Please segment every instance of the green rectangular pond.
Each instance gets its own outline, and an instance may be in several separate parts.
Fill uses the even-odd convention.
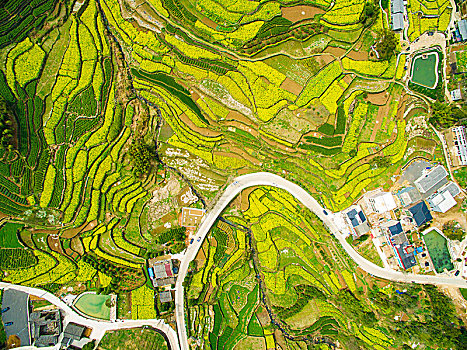
[[[451,260],[450,254],[448,249],[447,242],[446,238],[439,233],[435,230],[432,230],[423,235],[423,238],[427,247],[430,256],[433,262],[436,272],[440,273],[444,271],[445,267],[449,271],[453,269],[454,267]]]
[[[74,307],[83,313],[89,316],[100,319],[109,320],[110,318],[110,308],[109,306],[111,297],[109,295],[87,294],[83,294],[74,302]]]
[[[433,89],[437,86],[438,80],[438,66],[439,58],[437,52],[429,52],[427,53],[419,54],[413,58],[411,77],[413,83]]]

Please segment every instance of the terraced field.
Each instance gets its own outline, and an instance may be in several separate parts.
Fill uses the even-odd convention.
[[[243,348],[268,349],[277,347],[295,349],[311,344],[318,348],[333,348],[337,343],[369,349],[380,349],[399,348],[419,338],[421,334],[414,329],[402,334],[393,318],[403,312],[409,325],[421,313],[434,311],[438,302],[434,294],[436,288],[411,285],[396,285],[375,279],[363,273],[343,251],[338,242],[328,231],[321,221],[285,191],[269,187],[259,187],[242,192],[239,201],[228,209],[224,218],[232,224],[219,221],[207,237],[196,259],[197,268],[190,274],[187,293],[189,309],[187,315],[189,334],[196,342],[192,348],[232,349]],[[425,345],[436,344],[435,335],[423,339]],[[447,302],[444,306],[453,313],[452,305]],[[426,295],[427,304],[421,303],[422,295]],[[424,323],[419,323],[420,327],[426,330]],[[228,213],[240,213],[232,217]]]
[[[387,60],[377,59],[375,47],[389,24],[380,7],[363,0],[246,1],[188,0],[87,0],[82,2],[6,0],[0,6],[0,251],[2,280],[45,289],[57,294],[90,291],[118,294],[118,318],[152,318],[160,314],[146,268],[148,258],[181,253],[189,241],[192,228],[182,229],[179,217],[182,207],[209,208],[221,188],[235,175],[263,170],[276,173],[302,186],[333,212],[348,207],[366,190],[388,185],[390,178],[415,156],[437,161],[443,157],[438,140],[423,123],[429,111],[425,99],[404,89],[406,58],[396,48]],[[199,331],[201,341],[213,347],[270,348],[281,341],[275,323],[292,336],[365,338],[383,348],[393,344],[373,324],[364,329],[345,322],[346,311],[340,311],[340,290],[346,286],[355,294],[360,276],[314,217],[293,208],[299,206],[285,194],[268,188],[252,191],[242,215],[230,214],[229,220],[252,229],[248,234],[232,225],[218,223],[203,249],[205,259],[192,279],[188,300],[194,300],[190,314],[193,334]],[[450,3],[409,2],[412,17],[421,5],[427,15],[437,14],[436,25],[424,18],[410,27],[411,39],[435,27],[444,31]],[[301,306],[290,311],[284,295]],[[308,324],[302,324],[297,312],[310,316]],[[308,296],[309,304],[297,297],[301,292]]]

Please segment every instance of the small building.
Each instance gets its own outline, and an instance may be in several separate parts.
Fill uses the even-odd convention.
[[[425,202],[424,201],[420,201],[420,202],[408,208],[408,209],[416,223],[417,227],[419,227],[429,222],[433,219],[431,214]]]
[[[169,291],[163,291],[165,292],[160,292],[159,295],[160,302],[163,303],[171,302],[173,300],[172,295],[173,294]]]
[[[41,347],[54,346],[58,343],[58,339],[62,331],[62,322],[61,317],[60,310],[56,309],[52,310],[33,312],[30,314],[31,332],[34,339],[33,345],[37,347]]]
[[[167,277],[169,278],[155,279],[153,281],[153,286],[156,287],[163,287],[163,286],[175,284],[175,278],[173,277]]]
[[[414,187],[408,187],[403,189],[396,193],[397,197],[398,197],[403,207],[406,207],[412,204],[421,200],[421,196],[417,189]]]
[[[63,336],[62,342],[61,342],[63,346],[68,346],[74,341],[79,342],[83,337],[86,330],[86,327],[75,323],[73,322],[69,322],[65,328]]]
[[[389,244],[392,246],[397,260],[401,268],[405,270],[409,269],[417,264],[414,253],[414,248],[409,242],[406,235],[402,230],[399,222],[399,227],[397,224],[392,227],[394,233],[391,233],[387,236]]]
[[[457,22],[457,27],[462,41],[466,41],[467,39],[467,20],[464,19]]]
[[[365,197],[365,200],[369,209],[376,213],[381,214],[391,210],[395,209],[397,206],[392,193],[388,192],[380,192],[378,193],[374,193],[370,195]]]
[[[462,94],[460,89],[457,89],[450,91],[451,97],[453,101],[458,101],[462,99]]]
[[[414,183],[417,188],[421,193],[425,193],[433,189],[435,190],[443,185],[446,181],[443,182],[446,178],[448,174],[446,170],[443,165],[439,165],[431,169],[426,169],[424,172]]]
[[[404,28],[404,18],[402,13],[392,13],[391,16],[391,27],[393,31],[402,31]]]
[[[400,31],[404,29],[404,16],[405,8],[403,0],[391,0],[391,27],[393,31]]]
[[[467,142],[466,131],[464,126],[452,127],[450,135],[447,135],[446,139],[447,143],[452,155],[452,162],[454,166],[467,166]]]
[[[351,232],[354,237],[358,237],[370,231],[370,227],[368,223],[367,219],[359,205],[353,205],[344,211],[343,214],[344,219],[347,223],[348,226],[351,230]]]
[[[156,279],[160,279],[164,278],[171,277],[173,276],[172,265],[172,261],[170,260],[162,260],[164,261],[159,261],[154,264],[152,268],[154,272],[154,275]]]
[[[453,182],[449,182],[449,183],[445,185],[427,199],[428,204],[429,204],[432,211],[444,213],[456,205],[457,203],[454,197],[456,197],[461,191],[457,184]]]
[[[381,223],[381,228],[385,230],[387,234],[391,235],[389,236],[397,235],[403,232],[402,226],[400,222],[395,220],[391,220],[387,222],[382,224]]]

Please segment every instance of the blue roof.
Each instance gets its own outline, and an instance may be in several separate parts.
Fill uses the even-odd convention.
[[[399,221],[398,223],[392,226],[388,227],[389,231],[390,231],[391,235],[395,235],[399,234],[403,232],[402,226],[401,225]]]
[[[357,227],[359,224],[358,220],[356,218],[352,218],[350,219],[353,227]]]
[[[364,223],[366,220],[366,218],[362,211],[360,211],[359,213],[358,211],[358,216],[359,216],[362,223]]]
[[[431,214],[425,202],[421,201],[408,209],[411,213],[418,227],[419,227],[433,219]]]

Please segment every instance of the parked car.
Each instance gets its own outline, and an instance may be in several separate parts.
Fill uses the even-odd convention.
[[[193,238],[190,240],[190,244],[192,244],[194,240]]]
[[[3,325],[7,326],[5,327],[13,325],[13,322],[11,321],[9,322],[8,322]]]
[[[455,272],[455,276],[458,276],[460,274],[460,270],[458,270]]]
[[[3,314],[4,313],[8,311],[9,309],[10,311],[10,307],[5,307],[7,308],[3,308],[0,312],[1,313]]]

